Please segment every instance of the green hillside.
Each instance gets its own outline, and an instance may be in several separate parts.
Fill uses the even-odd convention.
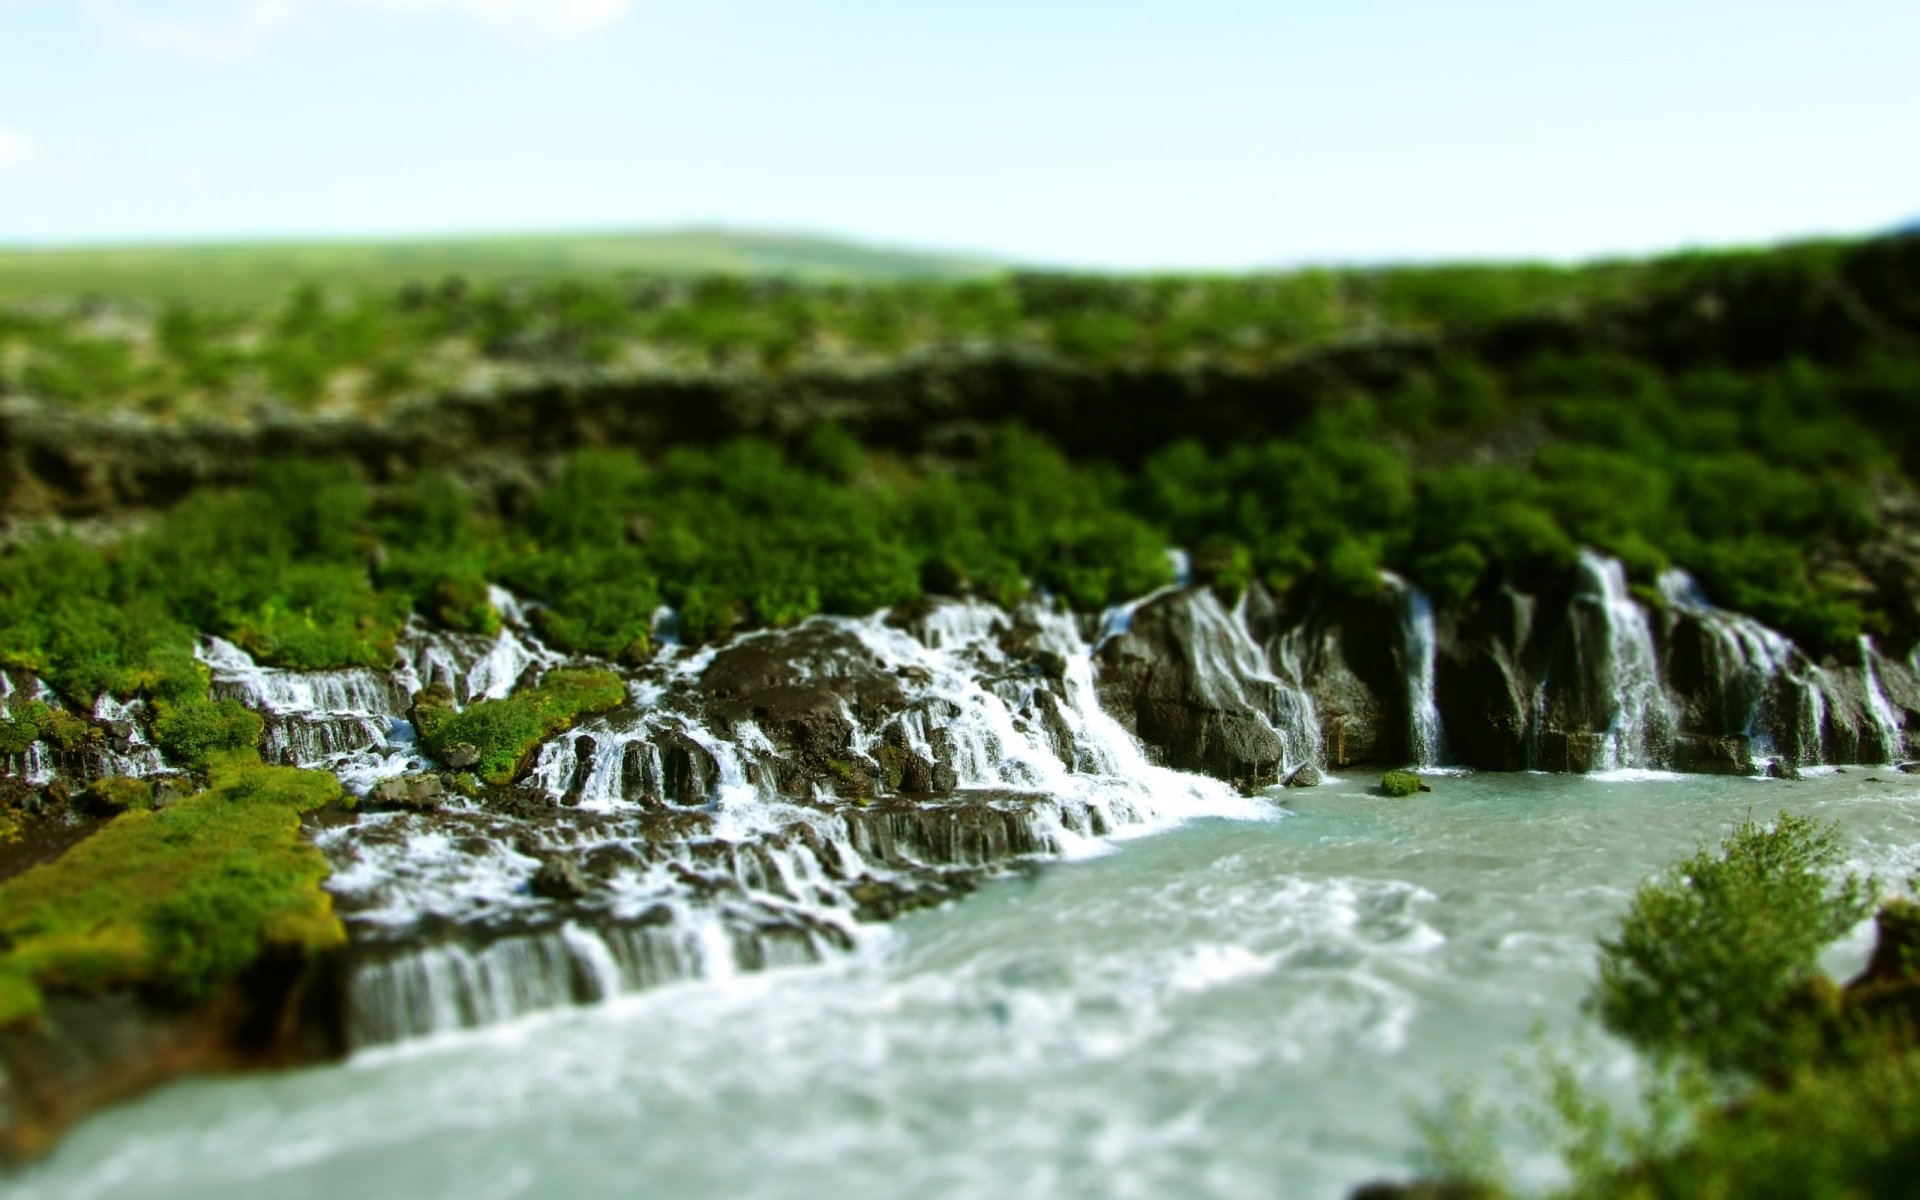
[[[477,283],[521,279],[592,279],[624,274],[683,276],[722,274],[787,277],[813,281],[967,277],[990,273],[996,266],[987,260],[876,247],[822,237],[690,229],[668,231],[460,237],[404,240],[254,242],[43,248],[0,248],[0,303],[97,295],[123,300],[174,300],[243,305],[278,299],[295,283],[311,281],[380,289],[457,275]]]

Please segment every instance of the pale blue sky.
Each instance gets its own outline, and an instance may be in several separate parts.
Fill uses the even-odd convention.
[[[1920,4],[1912,0],[1615,0],[1607,4],[1414,0],[371,0],[0,0],[0,242],[649,227],[695,223],[814,231],[1046,261],[1116,266],[1241,266],[1335,260],[1586,255],[1874,229],[1920,214]]]

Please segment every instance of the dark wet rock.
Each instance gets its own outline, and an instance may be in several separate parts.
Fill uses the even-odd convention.
[[[580,900],[590,893],[591,885],[579,866],[573,859],[553,854],[545,858],[528,883],[529,888],[534,895],[551,900],[565,902]]]
[[[1770,778],[1793,781],[1803,780],[1804,776],[1798,767],[1789,762],[1776,759],[1766,763],[1764,774]]]
[[[1305,788],[1319,786],[1323,781],[1323,775],[1319,768],[1309,763],[1296,768],[1284,781],[1284,786],[1288,788]]]
[[[1542,606],[1536,598],[1506,586],[1469,600],[1463,610],[1440,623],[1435,690],[1450,749],[1461,762],[1489,770],[1520,770],[1529,767],[1529,739],[1536,675],[1532,665],[1536,611]]]
[[[1751,755],[1749,739],[1742,735],[1725,736],[1681,735],[1675,738],[1672,757],[1672,769],[1685,773],[1735,775],[1750,775],[1755,773],[1755,765]]]
[[[570,807],[578,805],[585,785],[590,776],[598,745],[594,736],[581,734],[574,737],[573,744],[575,768],[572,774],[572,783],[561,799],[562,804]]]
[[[1552,772],[1584,774],[1600,768],[1606,747],[1606,738],[1604,734],[1592,732],[1568,732],[1556,729],[1547,729],[1540,734],[1536,768]]]
[[[1250,585],[1242,602],[1247,626],[1282,676],[1298,674],[1286,682],[1306,689],[1320,726],[1322,760],[1333,768],[1362,763],[1402,761],[1411,756],[1406,737],[1410,725],[1396,609],[1389,593],[1360,599],[1311,596],[1303,604],[1283,610],[1261,584]]]
[[[990,867],[1017,858],[1043,854],[1054,849],[1032,812],[1033,798],[1013,796],[997,799],[986,794],[942,802],[885,801],[846,812],[849,840],[863,858],[896,868],[920,866],[963,867]]]
[[[876,725],[906,704],[900,678],[882,666],[871,651],[849,630],[817,620],[788,630],[770,632],[743,639],[719,651],[699,679],[700,692],[712,707],[737,713],[764,702],[776,689],[825,690],[845,703],[847,710],[864,725]]]
[[[466,742],[458,742],[448,746],[441,760],[448,767],[460,770],[472,767],[479,762],[479,753],[476,747]]]
[[[638,743],[630,743],[622,758],[622,785],[628,797],[648,808],[670,805],[689,807],[703,806],[711,800],[718,781],[719,770],[717,760],[702,745],[680,730],[669,730],[657,737],[651,749]]]
[[[1268,717],[1276,702],[1274,683],[1258,677],[1223,677],[1212,665],[1231,661],[1237,648],[1227,645],[1229,619],[1209,592],[1191,589],[1162,596],[1136,609],[1128,631],[1107,641],[1097,657],[1097,688],[1101,705],[1147,746],[1156,759],[1174,768],[1197,771],[1236,783],[1274,783],[1285,750]]]

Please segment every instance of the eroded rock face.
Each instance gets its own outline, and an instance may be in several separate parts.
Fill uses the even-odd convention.
[[[1270,716],[1278,708],[1278,682],[1267,669],[1262,653],[1208,590],[1196,588],[1165,594],[1138,607],[1127,631],[1105,643],[1097,658],[1098,691],[1103,705],[1166,766],[1200,772],[1249,787],[1277,782],[1288,751]]]

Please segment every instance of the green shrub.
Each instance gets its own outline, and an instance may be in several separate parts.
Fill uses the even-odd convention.
[[[1855,876],[1832,877],[1843,857],[1834,829],[1784,812],[1769,826],[1743,822],[1716,851],[1704,849],[1639,887],[1617,934],[1601,942],[1600,977],[1589,1004],[1608,1029],[1656,1057],[1681,1056],[1718,1072],[1755,1073],[1777,1068],[1818,972],[1819,951],[1857,924],[1871,910],[1873,887]]]
[[[172,761],[191,767],[203,767],[213,756],[236,751],[248,751],[257,747],[265,726],[262,718],[233,699],[218,700],[192,699],[177,701],[156,701],[153,732],[155,743]]]

